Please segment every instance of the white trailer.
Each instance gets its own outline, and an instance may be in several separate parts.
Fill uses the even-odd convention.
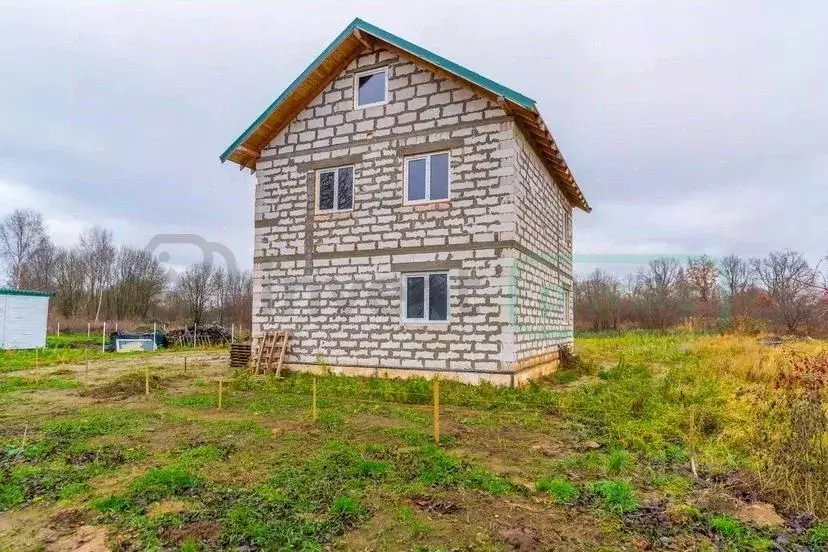
[[[47,328],[49,300],[52,294],[44,292],[0,288],[0,349],[31,349],[45,347]]]

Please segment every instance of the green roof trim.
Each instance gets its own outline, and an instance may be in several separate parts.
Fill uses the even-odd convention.
[[[47,292],[32,290],[15,289],[7,288],[0,288],[0,296],[4,295],[21,296],[48,297],[52,297],[56,294],[52,292]]]
[[[535,102],[530,98],[432,52],[360,19],[356,17],[334,40],[289,86],[220,156],[221,163],[226,161],[236,148],[250,136],[273,111],[311,74],[328,55],[340,45],[342,41],[358,29],[378,38],[431,63],[472,83],[490,91],[525,108],[530,109],[535,108]]]

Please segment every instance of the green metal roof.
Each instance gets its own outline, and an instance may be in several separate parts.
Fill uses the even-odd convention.
[[[530,98],[434,53],[360,19],[356,17],[333,41],[289,86],[225,151],[219,158],[223,163],[240,144],[250,136],[258,127],[318,66],[327,56],[339,46],[342,41],[358,29],[378,38],[431,63],[472,83],[490,91],[527,109],[535,108],[535,102]]]
[[[52,292],[47,292],[31,290],[16,289],[6,288],[0,288],[0,295],[26,296],[45,297],[51,297],[56,294]]]

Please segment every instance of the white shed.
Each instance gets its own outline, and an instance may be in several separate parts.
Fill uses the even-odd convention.
[[[0,349],[30,349],[44,347],[46,343],[46,337],[49,299],[53,294],[43,292],[0,288]]]

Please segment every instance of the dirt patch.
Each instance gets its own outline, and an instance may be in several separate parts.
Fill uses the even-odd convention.
[[[172,513],[179,513],[187,511],[191,506],[191,504],[182,500],[166,500],[152,505],[146,514],[151,518],[162,516],[162,515]]]
[[[47,552],[105,552],[109,550],[107,543],[107,532],[103,527],[84,525],[79,527],[71,533],[60,537],[51,542],[45,543],[44,550]]]
[[[46,375],[52,376],[75,375],[75,371],[71,369],[66,368],[62,368],[50,372]]]
[[[179,544],[189,541],[198,541],[212,545],[216,544],[221,534],[221,527],[218,523],[205,521],[200,521],[177,527],[171,527],[166,531],[164,540]]]
[[[146,390],[146,378],[144,374],[136,373],[132,373],[121,376],[110,382],[85,389],[80,392],[81,396],[98,399],[115,400],[120,400],[144,394]],[[149,381],[150,391],[162,389],[166,387],[166,380],[157,375],[149,375]]]
[[[766,503],[754,503],[752,504],[740,504],[735,513],[736,517],[743,522],[752,524],[758,527],[778,527],[784,525],[785,521],[776,511],[773,505]]]
[[[498,533],[498,536],[515,550],[526,552],[532,552],[542,550],[542,543],[541,536],[537,529],[528,525],[520,524],[501,529]]]
[[[419,497],[412,499],[412,504],[428,513],[434,513],[442,515],[455,513],[461,511],[463,508],[453,501],[445,499],[438,499],[430,497]]]
[[[73,531],[86,523],[88,516],[83,510],[71,509],[69,510],[62,510],[53,515],[50,519],[49,523],[52,529],[60,533],[67,533]]]

